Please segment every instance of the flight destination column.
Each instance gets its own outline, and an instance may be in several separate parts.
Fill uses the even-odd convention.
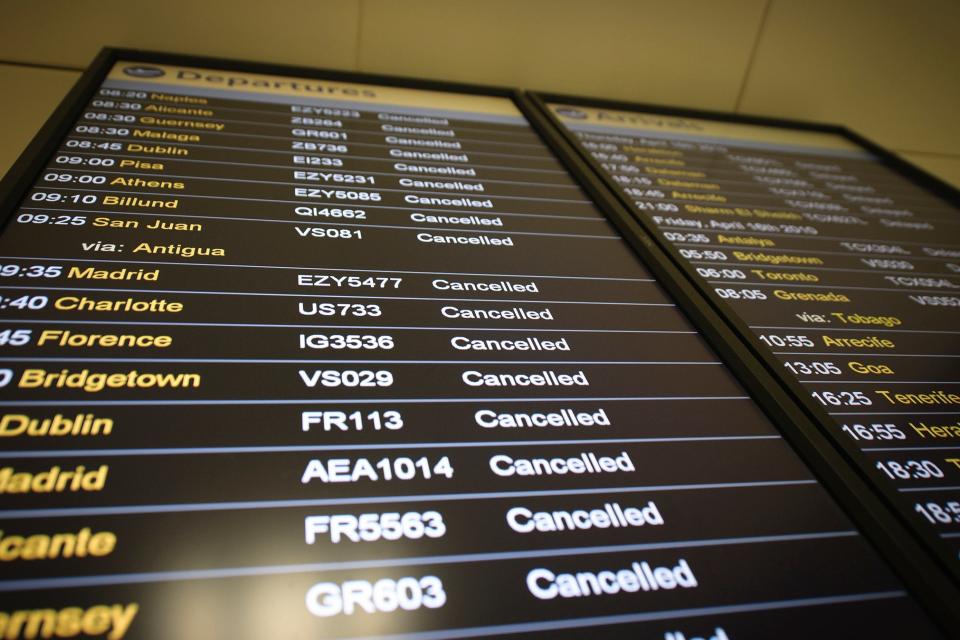
[[[835,432],[862,451],[862,463],[878,484],[895,490],[903,513],[919,528],[934,530],[955,560],[960,556],[960,385],[956,360],[960,354],[957,310],[960,306],[960,218],[955,207],[922,190],[837,136],[642,114],[582,111],[594,118],[586,124],[555,107],[580,138],[580,144],[600,162],[635,206],[691,264],[710,289],[748,323],[760,341],[783,362],[785,373],[807,386],[815,400],[836,419]]]
[[[3,375],[2,542],[0,634],[8,638],[106,633],[113,637],[364,637],[423,632],[428,637],[580,633],[594,625],[621,637],[693,638],[839,637],[855,632],[933,637],[937,635],[907,593],[711,350],[543,145],[508,99],[180,67],[120,63],[85,109],[22,203],[2,238]]]

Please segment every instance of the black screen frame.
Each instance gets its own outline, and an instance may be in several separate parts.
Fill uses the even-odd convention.
[[[901,522],[891,516],[890,510],[870,492],[868,484],[847,466],[829,441],[814,426],[808,414],[771,374],[768,367],[738,336],[664,248],[635,219],[577,152],[544,109],[543,94],[526,94],[517,89],[365,73],[108,47],[102,49],[0,182],[0,234],[7,225],[22,200],[117,60],[198,67],[242,72],[278,75],[510,98],[520,110],[533,129],[633,249],[642,263],[649,269],[789,443],[793,449],[925,609],[947,634],[960,627],[960,613],[953,604],[960,601],[960,589],[924,553]],[[707,113],[679,109],[687,115]]]

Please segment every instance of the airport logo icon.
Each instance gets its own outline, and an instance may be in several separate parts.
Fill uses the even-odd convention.
[[[128,66],[123,69],[123,72],[127,75],[139,78],[155,78],[165,75],[165,71],[157,67],[149,66]]]
[[[585,119],[589,116],[587,113],[581,110],[570,107],[559,107],[555,109],[557,114],[566,117],[574,119]]]

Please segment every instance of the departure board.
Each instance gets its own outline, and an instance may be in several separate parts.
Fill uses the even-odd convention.
[[[0,519],[0,638],[326,638],[611,637],[689,640],[940,637],[916,601],[622,238],[535,133],[508,93],[484,95],[414,86],[118,60],[85,96],[71,127],[12,213],[0,241],[2,289]]]
[[[823,412],[832,434],[853,454],[867,474],[886,491],[909,522],[932,539],[960,575],[960,267],[960,216],[957,206],[908,180],[870,152],[840,134],[652,113],[552,104],[551,108],[639,218],[687,264],[692,275],[755,337],[758,348],[774,356],[782,375],[799,384]]]

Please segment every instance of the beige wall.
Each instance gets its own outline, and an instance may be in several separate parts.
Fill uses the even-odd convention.
[[[303,65],[507,85],[666,104],[843,123],[956,185],[960,185],[960,82],[956,81],[960,52],[960,2],[953,0],[469,0],[237,0],[231,3],[199,0],[0,0],[0,81],[5,99],[0,104],[0,173],[6,170],[102,44]]]

